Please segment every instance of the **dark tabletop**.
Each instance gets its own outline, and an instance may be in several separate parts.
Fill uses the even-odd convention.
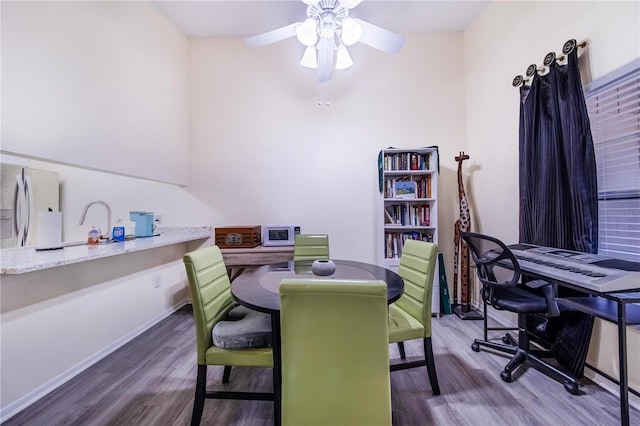
[[[388,303],[392,303],[402,295],[404,285],[403,281],[399,275],[385,268],[366,263],[343,260],[333,260],[337,269],[330,278],[315,276],[311,271],[312,261],[293,261],[263,266],[255,269],[246,271],[236,278],[231,284],[231,291],[234,299],[243,305],[255,310],[268,313],[279,313],[280,307],[280,297],[278,291],[279,285],[282,279],[301,278],[375,280],[382,280],[386,282],[387,286]]]

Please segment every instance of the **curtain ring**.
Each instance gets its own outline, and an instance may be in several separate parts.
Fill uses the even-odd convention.
[[[575,39],[569,39],[564,45],[562,51],[563,53],[568,55],[569,54],[576,48],[577,44],[577,43]]]
[[[545,57],[543,63],[543,65],[548,67],[549,66],[553,63],[554,63],[556,59],[556,54],[553,52],[549,52]]]
[[[527,68],[526,72],[526,76],[529,77],[533,77],[535,74],[537,70],[537,66],[536,64],[532,64]]]
[[[567,41],[564,45],[562,50],[564,54],[568,54],[572,52],[576,47],[580,47],[582,48],[586,47],[587,43],[587,41],[586,40],[581,42],[582,43],[577,43],[575,39],[572,39]]]
[[[513,87],[517,87],[523,84],[525,81],[522,75],[518,75],[513,79],[512,83]]]

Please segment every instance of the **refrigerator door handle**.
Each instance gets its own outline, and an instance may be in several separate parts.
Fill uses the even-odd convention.
[[[17,184],[18,188],[16,204],[16,225],[17,237],[16,246],[21,248],[24,244],[25,238],[25,225],[27,212],[26,197],[24,182],[21,175],[16,175]]]
[[[34,220],[34,201],[31,180],[30,176],[25,174],[24,178],[26,197],[26,209],[25,220],[24,243],[24,247],[28,244],[30,233],[33,228]]]

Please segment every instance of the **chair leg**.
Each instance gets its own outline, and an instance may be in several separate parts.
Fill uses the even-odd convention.
[[[518,367],[526,361],[528,357],[526,352],[519,348],[511,359],[504,368],[504,371],[511,373]]]
[[[230,366],[224,366],[223,378],[222,383],[228,383],[229,381],[232,367]]]
[[[436,372],[431,337],[423,339],[423,343],[426,363],[427,370],[430,382],[432,389],[434,395],[440,395],[440,390]]]
[[[480,351],[480,346],[485,347],[506,353],[513,355],[517,352],[517,346],[508,345],[486,341],[477,339],[472,343],[471,347],[473,351],[478,352]]]
[[[191,426],[199,426],[200,424],[204,406],[206,389],[206,385],[207,365],[198,365],[196,388],[194,400],[194,403],[191,421]]]
[[[400,358],[404,360],[406,359],[406,355],[405,351],[404,342],[398,342],[397,344],[400,355]]]

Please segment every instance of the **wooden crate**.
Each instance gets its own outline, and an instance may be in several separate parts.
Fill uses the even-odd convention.
[[[238,226],[236,227],[225,227],[215,228],[215,244],[221,248],[252,248],[261,245],[261,226]]]

